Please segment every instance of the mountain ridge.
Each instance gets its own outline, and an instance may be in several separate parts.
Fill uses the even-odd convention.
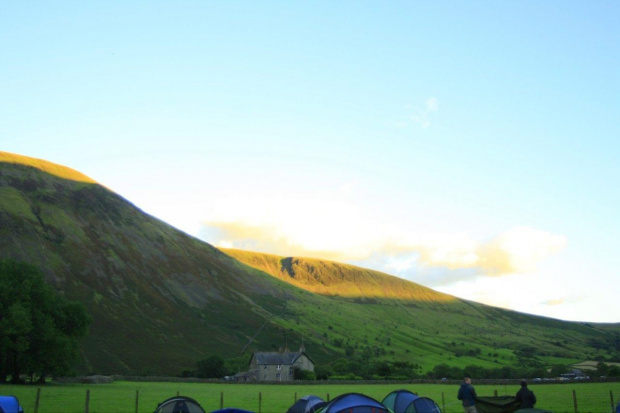
[[[94,319],[90,334],[81,345],[81,359],[76,367],[82,373],[119,374],[176,374],[193,367],[196,361],[214,353],[237,361],[241,371],[252,350],[275,350],[287,342],[302,342],[318,363],[329,364],[345,356],[345,350],[383,360],[415,360],[421,370],[440,364],[497,366],[513,364],[521,348],[536,346],[540,360],[576,361],[609,354],[599,348],[620,326],[569,322],[509,311],[452,297],[387,274],[330,261],[218,249],[147,214],[122,197],[79,172],[45,161],[0,151],[0,258],[10,258],[35,264],[45,272],[47,281],[68,298],[82,301]]]
[[[237,249],[219,248],[223,252],[250,266],[261,270],[283,281],[315,293],[326,295],[336,295],[345,297],[392,298],[434,302],[455,301],[460,299],[450,295],[438,292],[432,289],[410,281],[385,273],[349,264],[320,259],[300,257],[285,257],[272,254],[247,251]]]

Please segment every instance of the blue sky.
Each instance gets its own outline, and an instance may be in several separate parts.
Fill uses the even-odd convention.
[[[614,1],[535,1],[249,2],[135,2],[3,2],[0,6],[0,150],[44,159],[77,169],[127,198],[145,211],[212,244],[274,253],[327,258],[380,270],[461,297],[513,309],[567,320],[620,322],[620,303],[614,291],[619,267],[620,198],[616,183],[620,177],[620,4]]]

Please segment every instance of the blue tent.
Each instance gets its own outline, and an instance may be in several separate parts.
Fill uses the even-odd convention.
[[[23,408],[19,404],[17,397],[12,395],[8,396],[0,396],[0,412],[5,413],[23,413]]]
[[[440,413],[441,411],[438,405],[431,399],[427,397],[421,397],[407,390],[396,390],[387,395],[381,403],[396,413]]]
[[[374,399],[365,395],[356,393],[347,393],[337,397],[328,403],[320,412],[325,413],[390,413],[389,409]]]
[[[326,402],[321,398],[317,396],[312,395],[308,395],[301,398],[294,403],[287,411],[287,413],[312,413],[318,411],[322,407],[326,405]]]
[[[172,397],[158,404],[158,406],[154,413],[206,413],[204,409],[200,405],[197,401],[191,398],[183,396],[178,396],[176,397]]]

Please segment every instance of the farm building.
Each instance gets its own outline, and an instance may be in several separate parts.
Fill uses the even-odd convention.
[[[249,370],[245,376],[245,380],[268,381],[290,381],[294,380],[294,368],[298,368],[301,370],[314,371],[314,361],[305,353],[305,348],[302,344],[299,351],[295,352],[291,352],[288,348],[281,352],[257,352],[253,353],[250,361]]]

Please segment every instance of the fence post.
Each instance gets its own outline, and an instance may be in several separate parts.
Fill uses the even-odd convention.
[[[139,390],[136,390],[135,403],[135,413],[138,413],[139,399]]]
[[[224,394],[225,393],[221,392],[220,397],[220,409],[223,409],[224,403]]]
[[[496,390],[494,390],[494,396],[497,397],[498,395],[498,391]]]
[[[328,392],[326,396],[326,401],[329,402],[330,401],[330,397]]]
[[[262,413],[262,392],[259,392],[259,406],[258,413]]]
[[[577,413],[578,413],[578,406],[577,402],[576,391],[574,390],[572,391],[573,395],[574,407],[574,412]]]
[[[35,402],[34,413],[38,413],[39,406],[40,396],[41,389],[39,387],[37,390],[36,398]],[[612,399],[612,403],[613,405],[613,401]]]
[[[87,389],[86,394],[85,409],[85,413],[89,413],[89,407],[90,395],[90,391],[91,390]]]
[[[442,401],[442,410],[445,411],[445,399],[444,392],[441,393]]]

